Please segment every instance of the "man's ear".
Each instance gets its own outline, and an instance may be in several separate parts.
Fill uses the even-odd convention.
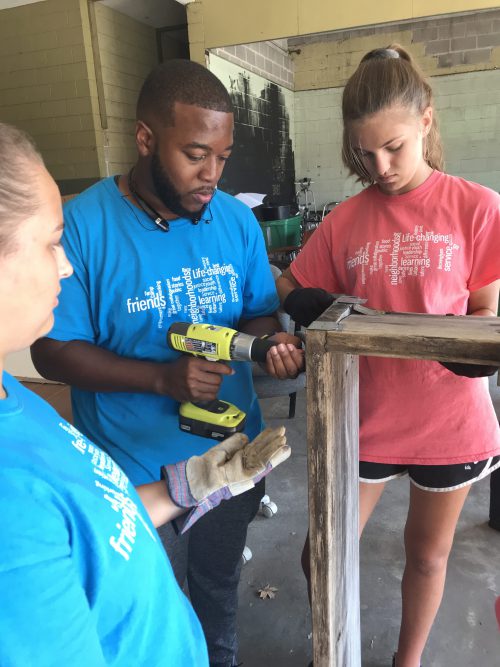
[[[136,122],[136,131],[135,135],[137,148],[141,157],[148,157],[154,153],[155,143],[155,138],[153,132],[150,127],[140,120]]]

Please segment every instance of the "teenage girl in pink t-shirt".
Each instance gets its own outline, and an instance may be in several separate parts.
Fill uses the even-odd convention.
[[[343,96],[343,162],[368,187],[332,210],[277,285],[285,309],[297,323],[307,326],[332,302],[331,292],[366,297],[368,306],[389,311],[485,316],[496,316],[500,281],[500,196],[489,189],[442,173],[442,149],[433,106],[432,90],[408,55],[399,45],[367,53],[346,86]],[[447,564],[456,525],[471,484],[500,466],[500,434],[484,374],[492,374],[496,369],[464,364],[441,364],[437,362],[366,357],[360,358],[360,535],[388,481],[407,474],[411,480],[409,510],[405,530],[406,565],[402,583],[402,617],[398,648],[392,663],[398,667],[417,667],[442,598]],[[307,541],[302,560],[307,575],[309,564],[309,546]]]

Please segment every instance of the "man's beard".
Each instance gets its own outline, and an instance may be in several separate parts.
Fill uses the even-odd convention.
[[[182,206],[181,200],[181,196],[163,169],[157,150],[156,149],[151,158],[151,177],[155,188],[156,194],[168,210],[182,218],[186,218],[196,222],[200,220],[207,205],[202,206],[199,211],[194,212],[188,210]]]

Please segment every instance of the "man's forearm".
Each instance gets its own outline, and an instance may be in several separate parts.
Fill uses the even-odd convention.
[[[165,393],[160,385],[164,378],[159,372],[159,363],[125,358],[99,347],[83,341],[60,342],[49,338],[45,338],[36,342],[31,349],[32,359],[37,370],[44,377],[51,380],[59,381],[84,390],[98,392],[120,392]]]
[[[241,332],[258,337],[276,332],[282,330],[278,319],[275,315],[260,317],[250,320],[241,320],[238,327]]]

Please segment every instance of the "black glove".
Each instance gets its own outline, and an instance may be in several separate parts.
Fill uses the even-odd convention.
[[[307,327],[314,321],[331,305],[336,296],[320,288],[296,288],[289,293],[285,299],[283,304],[283,308],[297,324]]]
[[[456,375],[465,377],[474,378],[484,377],[493,375],[500,369],[496,366],[494,366],[475,364],[471,364],[455,362],[440,362],[444,367]]]

